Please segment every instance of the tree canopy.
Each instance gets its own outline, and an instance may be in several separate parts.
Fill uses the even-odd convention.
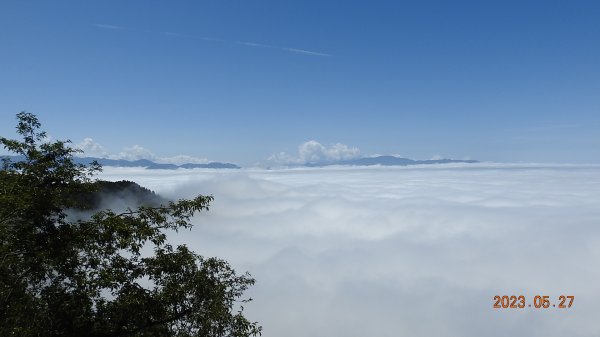
[[[9,151],[23,159],[17,160],[4,156],[0,173],[0,336],[253,336],[261,334],[261,327],[244,316],[243,303],[252,300],[243,298],[243,294],[255,281],[247,274],[238,275],[225,260],[202,257],[184,245],[172,246],[167,239],[168,232],[191,228],[191,218],[196,212],[207,211],[214,197],[200,195],[190,200],[184,199],[159,205],[145,205],[119,213],[109,210],[102,210],[83,220],[72,220],[66,215],[69,209],[85,206],[78,196],[97,188],[93,178],[101,168],[96,162],[88,166],[74,163],[73,157],[79,150],[70,147],[68,141],[49,141],[35,115],[24,112],[18,114],[17,132],[23,140],[16,140],[0,137],[0,143]]]

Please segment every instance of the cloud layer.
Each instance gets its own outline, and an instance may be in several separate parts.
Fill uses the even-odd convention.
[[[273,155],[268,158],[269,161],[277,165],[295,165],[312,164],[325,163],[358,158],[360,154],[359,148],[354,147],[350,147],[344,144],[336,143],[328,147],[325,146],[313,139],[302,144],[298,148],[298,155],[290,155],[284,152],[281,152]]]
[[[255,300],[247,306],[249,317],[264,324],[264,336],[478,336],[598,336],[597,304],[600,299],[600,206],[600,167],[470,164],[391,168],[345,168],[223,171],[203,170],[153,171],[107,168],[101,177],[112,180],[131,179],[170,198],[191,197],[197,194],[213,194],[215,199],[210,211],[196,217],[194,231],[173,237],[174,242],[184,242],[201,254],[226,258],[240,271],[249,270],[258,282],[249,295]],[[530,301],[537,294],[551,296],[554,302],[562,294],[576,296],[574,308],[566,309],[493,309],[493,296],[498,295],[525,295]],[[308,153],[322,153],[324,149],[312,150],[307,145]]]

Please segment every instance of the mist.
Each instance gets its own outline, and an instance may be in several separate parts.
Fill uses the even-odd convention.
[[[597,320],[600,286],[600,166],[488,164],[458,164],[411,167],[330,168],[267,170],[152,170],[105,167],[99,178],[109,180],[132,180],[168,199],[189,198],[201,194],[215,196],[208,212],[199,213],[193,220],[194,228],[169,237],[173,243],[185,243],[201,255],[220,257],[230,262],[238,272],[249,271],[257,282],[246,294],[255,300],[245,305],[247,318],[261,322],[264,337],[287,336],[554,336],[599,336],[600,328]],[[531,304],[535,295],[548,295],[554,303],[560,295],[575,295],[574,306],[567,309],[493,309],[495,295],[524,295]]]

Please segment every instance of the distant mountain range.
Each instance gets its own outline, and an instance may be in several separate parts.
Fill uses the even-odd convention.
[[[411,165],[434,164],[461,163],[476,163],[479,161],[473,160],[465,160],[443,159],[421,160],[415,160],[393,156],[377,156],[375,157],[364,157],[355,159],[320,163],[313,163],[305,164],[305,166],[312,167],[319,167],[335,165],[365,166],[379,165],[384,166],[406,166]]]
[[[120,159],[113,159],[89,157],[73,157],[74,163],[87,165],[96,160],[101,166],[126,167],[143,167],[149,169],[174,169],[183,168],[187,169],[200,168],[223,169],[240,169],[240,166],[234,164],[228,163],[213,162],[202,164],[187,163],[182,165],[170,164],[156,163],[147,159],[143,159],[132,161]],[[21,156],[7,156],[14,161],[18,161],[24,158]]]
[[[395,156],[383,155],[385,156],[368,157],[364,157],[348,160],[313,163],[304,164],[299,166],[312,167],[322,167],[335,165],[358,166],[371,166],[375,165],[388,166],[402,166],[432,164],[465,163],[479,163],[475,160],[436,159],[426,160],[414,160]],[[143,159],[132,161],[120,159],[112,159],[89,157],[74,157],[74,161],[79,164],[89,165],[94,160],[103,166],[120,167],[143,167],[149,169],[177,169],[181,168],[188,169],[199,168],[222,169],[240,169],[241,167],[237,165],[229,163],[212,162],[204,164],[196,164],[190,163],[179,165],[174,164],[156,163],[147,159]],[[17,161],[23,159],[18,156],[8,156],[13,160]]]
[[[183,168],[187,169],[200,168],[225,169],[238,169],[241,167],[234,164],[228,163],[212,162],[204,164],[187,163],[182,165],[158,163],[145,159],[143,159],[132,161],[120,159],[112,159],[88,157],[75,157],[74,159],[75,163],[88,164],[95,160],[96,161],[103,166],[128,167],[144,167],[148,169],[174,169]]]

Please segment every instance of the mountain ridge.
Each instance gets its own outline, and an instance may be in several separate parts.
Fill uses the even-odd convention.
[[[389,155],[383,155],[371,157],[363,157],[345,160],[316,162],[293,165],[290,167],[323,167],[336,165],[349,166],[373,166],[377,165],[384,166],[401,166],[456,163],[480,163],[476,160],[439,159],[417,160]],[[183,164],[157,163],[147,159],[130,160],[120,159],[114,159],[91,157],[73,157],[74,163],[88,165],[96,160],[101,166],[114,167],[142,167],[148,169],[164,169],[168,170],[183,169],[205,168],[214,169],[241,169],[241,166],[231,163],[211,162],[203,164],[187,163]],[[7,157],[14,160],[21,160],[20,156],[0,156],[1,157]]]
[[[140,159],[131,161],[123,159],[114,159],[91,157],[73,157],[73,161],[77,164],[90,165],[93,161],[97,161],[101,166],[122,167],[143,167],[147,169],[170,169],[172,170],[180,168],[188,169],[199,168],[224,169],[240,169],[241,167],[235,164],[230,163],[212,162],[204,164],[186,163],[181,165],[164,163],[157,163],[147,159]],[[23,156],[0,156],[0,158],[8,158],[16,161],[23,160]]]
[[[463,163],[477,163],[480,161],[474,160],[440,159],[416,160],[388,155],[381,155],[383,156],[368,157],[364,157],[346,160],[325,162],[311,163],[304,164],[304,166],[311,167],[320,167],[336,165],[357,166],[371,166],[375,165],[388,166],[407,166],[411,165],[434,164]]]
[[[231,163],[211,162],[204,164],[186,163],[181,165],[164,163],[157,163],[147,159],[141,159],[132,161],[121,159],[95,158],[96,157],[74,157],[74,162],[82,164],[89,164],[94,160],[103,166],[130,167],[144,167],[147,169],[175,169],[182,168],[186,169],[201,168],[226,169],[239,169],[242,167]]]

